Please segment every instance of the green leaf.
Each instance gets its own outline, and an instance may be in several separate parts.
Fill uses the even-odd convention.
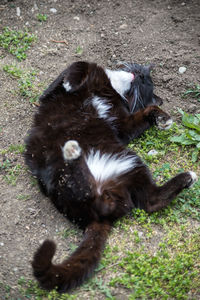
[[[192,154],[192,162],[196,162],[198,158],[199,150],[197,149],[195,149]]]
[[[177,143],[179,143],[183,145],[191,145],[195,143],[194,141],[188,138],[187,137],[184,132],[181,136],[175,136],[170,138],[170,141]]]
[[[179,113],[183,115],[184,113],[184,111],[180,108],[177,109]]]
[[[200,134],[199,134],[194,130],[189,130],[186,134],[187,136],[195,141],[200,141]]]
[[[182,121],[183,125],[189,128],[195,129],[200,132],[200,122],[199,118],[192,115],[190,115],[186,113],[184,113],[182,119]]]

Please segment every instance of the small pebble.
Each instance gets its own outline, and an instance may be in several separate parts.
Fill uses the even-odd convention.
[[[172,79],[171,75],[167,74],[168,75],[163,75],[163,80],[164,82],[168,82]]]
[[[194,104],[190,104],[188,108],[188,111],[191,113],[195,113],[197,109],[197,106]]]
[[[158,151],[154,149],[150,150],[147,154],[147,155],[151,156],[159,154],[158,153]]]
[[[38,7],[36,3],[34,3],[34,8],[33,6],[34,10],[38,10]]]
[[[182,74],[186,72],[186,67],[180,67],[179,69],[179,73]]]
[[[21,14],[21,12],[20,7],[17,7],[16,9],[16,13],[19,18]]]
[[[125,29],[129,26],[125,23],[121,25],[118,27],[121,29]]]
[[[138,231],[138,236],[141,238],[143,236],[143,232]]]
[[[78,16],[76,16],[72,19],[79,21],[80,19],[80,17]]]
[[[57,9],[53,8],[52,9],[51,7],[50,12],[55,13],[57,12]]]
[[[38,7],[36,3],[34,3],[34,5],[31,9],[32,14],[33,13],[37,10],[38,10]]]

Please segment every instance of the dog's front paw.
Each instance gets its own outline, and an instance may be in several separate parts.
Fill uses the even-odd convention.
[[[158,125],[157,126],[158,128],[162,130],[166,130],[170,128],[173,123],[173,122],[170,116],[165,112],[158,107],[158,106],[153,105],[148,107],[147,107],[144,112],[145,117],[149,120],[150,124]]]
[[[166,130],[170,129],[171,125],[172,127],[173,121],[169,116],[170,115],[164,114],[162,115],[158,115],[156,119],[156,123],[157,127],[161,130]]]

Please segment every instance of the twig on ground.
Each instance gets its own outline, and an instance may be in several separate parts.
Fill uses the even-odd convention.
[[[68,45],[67,41],[65,40],[58,41],[56,40],[51,40],[52,42],[57,43],[63,43],[67,45]]]

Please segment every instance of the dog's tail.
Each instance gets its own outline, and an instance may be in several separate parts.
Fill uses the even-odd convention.
[[[74,253],[67,259],[60,264],[56,265],[52,264],[52,259],[55,253],[56,247],[55,242],[48,240],[46,240],[37,251],[34,256],[32,264],[34,276],[36,277],[42,287],[48,290],[56,288],[61,293],[65,292],[80,285],[86,279],[91,275],[100,259],[102,250],[108,235],[111,229],[111,225],[107,223],[103,223],[93,222],[87,228],[85,232],[83,241]]]

